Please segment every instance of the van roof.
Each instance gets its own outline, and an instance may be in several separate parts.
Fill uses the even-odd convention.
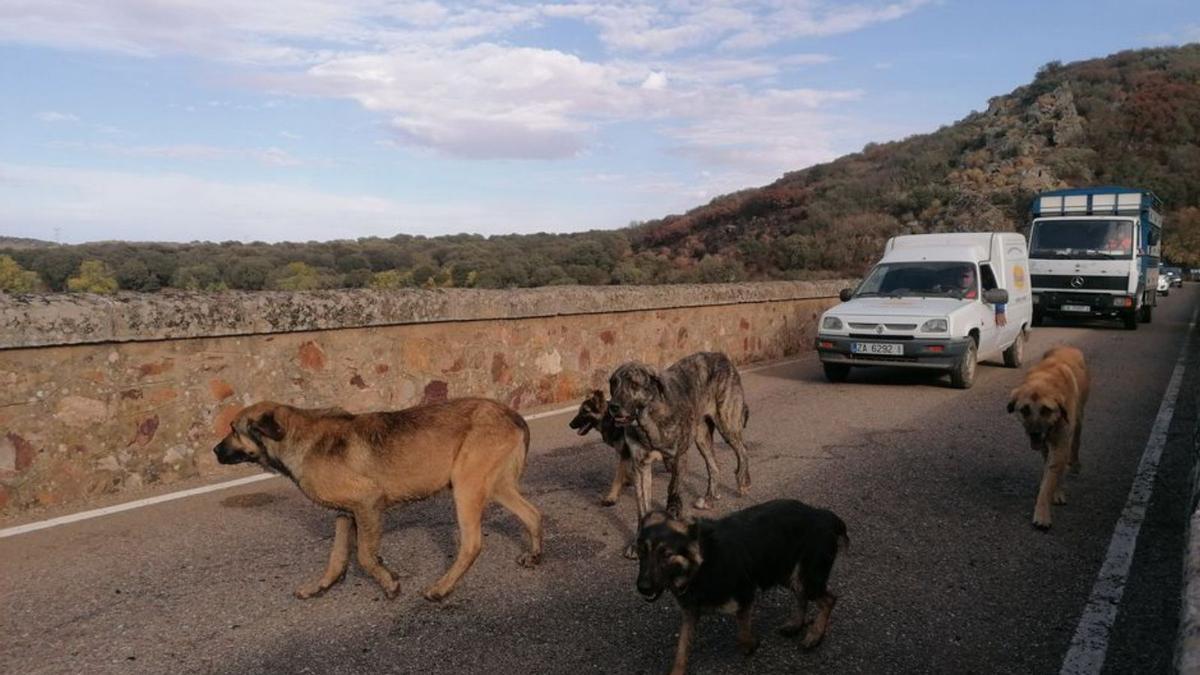
[[[988,248],[978,246],[952,246],[943,245],[939,246],[907,247],[892,250],[885,253],[880,263],[897,262],[930,261],[953,262],[961,261],[981,262],[989,259]]]

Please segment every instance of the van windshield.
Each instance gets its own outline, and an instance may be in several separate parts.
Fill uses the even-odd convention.
[[[962,262],[921,262],[885,263],[876,266],[861,285],[855,297],[885,296],[890,297],[919,297],[936,296],[972,299],[978,297],[978,277],[975,264]]]
[[[1133,225],[1127,220],[1044,220],[1035,222],[1031,235],[1030,258],[1073,258],[1128,259],[1132,257],[1133,243]]]

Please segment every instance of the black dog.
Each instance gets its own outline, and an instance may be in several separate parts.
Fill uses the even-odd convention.
[[[808,600],[817,602],[818,610],[800,646],[807,649],[817,646],[825,636],[836,598],[826,587],[839,548],[849,544],[845,523],[830,511],[808,506],[796,500],[774,500],[739,511],[719,520],[702,519],[689,523],[656,511],[643,518],[637,548],[639,557],[638,592],[651,603],[668,590],[675,596],[684,616],[671,675],[682,675],[686,670],[688,655],[700,613],[713,610],[735,612],[738,625],[737,644],[749,656],[759,643],[751,628],[751,610],[757,592],[781,585],[791,590],[798,604],[790,620],[778,630],[785,636],[795,636],[804,628]]]
[[[577,415],[568,423],[570,428],[576,430],[580,436],[584,436],[593,429],[598,429],[604,442],[616,451],[618,461],[614,477],[608,492],[601,500],[602,505],[611,506],[616,503],[624,486],[632,483],[631,470],[631,451],[626,441],[624,429],[616,424],[608,408],[604,391],[594,389],[581,404]]]

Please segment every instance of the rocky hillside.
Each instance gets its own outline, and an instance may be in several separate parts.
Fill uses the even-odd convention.
[[[1031,84],[990,100],[987,108],[933,133],[890,143],[869,145],[861,152],[787,175],[770,185],[725,196],[690,212],[641,225],[630,233],[634,249],[674,258],[698,259],[715,255],[744,266],[749,276],[785,276],[794,270],[815,269],[857,272],[874,259],[886,237],[900,233],[1021,228],[1032,196],[1040,190],[1092,184],[1122,184],[1151,188],[1166,202],[1168,211],[1168,254],[1179,262],[1200,263],[1200,249],[1185,245],[1200,224],[1196,209],[1200,202],[1200,44],[1183,47],[1124,52],[1104,58],[1068,64],[1050,63],[1040,70]]]

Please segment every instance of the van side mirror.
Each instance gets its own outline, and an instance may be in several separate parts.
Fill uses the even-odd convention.
[[[849,288],[842,288],[839,293],[839,299],[844,302],[851,300],[853,296],[853,290]]]
[[[989,304],[1006,304],[1009,300],[1009,295],[1006,289],[990,289],[983,292],[983,301]]]

